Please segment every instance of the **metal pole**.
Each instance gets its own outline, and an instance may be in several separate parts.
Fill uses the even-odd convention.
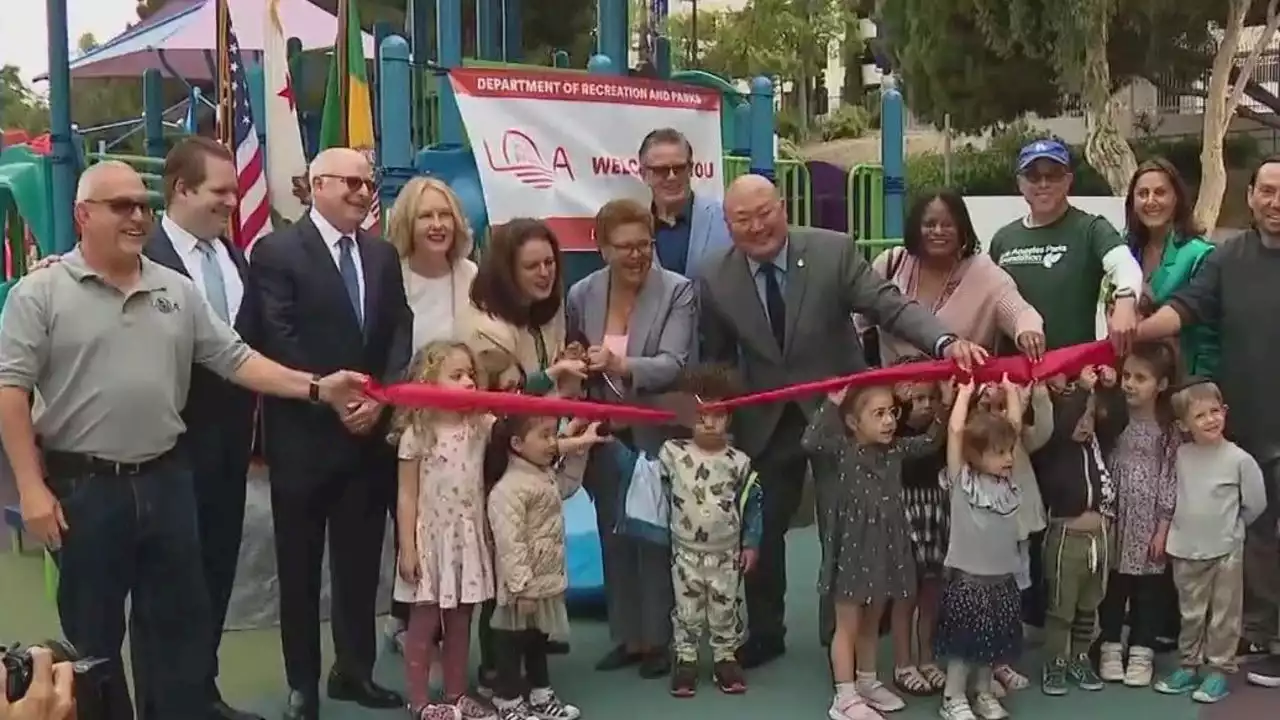
[[[47,33],[50,92],[52,169],[52,234],[55,253],[69,252],[76,244],[76,231],[73,220],[76,177],[76,161],[72,143],[70,83],[68,41],[67,8],[66,0],[47,0]]]
[[[339,105],[341,109],[340,132],[339,136],[340,146],[346,147],[349,143],[349,132],[348,121],[350,96],[349,34],[348,28],[349,16],[349,0],[338,0],[337,10],[338,35],[335,47],[335,60],[338,83]]]
[[[943,158],[944,162],[944,184],[949,188],[952,184],[952,140],[951,117],[951,113],[946,113],[944,116]]]
[[[161,159],[165,154],[165,148],[163,122],[163,98],[161,76],[159,71],[153,68],[149,68],[144,71],[142,78],[143,86],[143,111],[145,131],[145,149],[148,156]]]
[[[689,59],[690,68],[697,68],[699,60],[698,45],[698,26],[697,22],[698,14],[698,0],[691,0],[692,11],[691,15]]]

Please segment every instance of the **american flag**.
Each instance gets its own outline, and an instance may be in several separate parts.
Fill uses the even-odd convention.
[[[226,49],[221,76],[228,84],[220,95],[222,99],[219,133],[222,140],[233,151],[238,175],[238,202],[232,223],[233,242],[243,249],[249,249],[256,240],[272,231],[265,164],[264,150],[260,144],[250,105],[250,96],[238,41],[234,32],[226,2],[222,0],[221,7],[224,22],[218,24],[225,32],[224,42],[218,44]]]

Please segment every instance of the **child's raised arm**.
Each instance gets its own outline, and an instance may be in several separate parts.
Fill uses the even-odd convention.
[[[801,439],[802,448],[808,453],[818,455],[827,455],[837,453],[846,443],[843,427],[839,415],[839,406],[843,401],[845,390],[831,394],[820,403]]]
[[[974,391],[974,383],[971,377],[967,382],[959,386],[950,414],[947,426],[947,435],[946,452],[948,480],[953,482],[960,474],[964,467],[963,444],[963,436],[968,417],[969,407]]]
[[[1023,387],[1014,382],[1005,373],[1001,382],[1005,396],[1005,405],[1006,417],[1018,433],[1021,432],[1027,401],[1027,394]]]
[[[1032,412],[1032,424],[1024,424],[1022,430],[1022,440],[1025,451],[1029,454],[1034,453],[1045,445],[1052,435],[1054,428],[1053,405],[1048,387],[1042,383],[1037,383],[1031,388],[1029,401]]]

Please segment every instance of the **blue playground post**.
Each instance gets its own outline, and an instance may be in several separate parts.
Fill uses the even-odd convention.
[[[501,59],[502,55],[501,41],[502,0],[476,0],[476,12],[475,16],[477,45],[477,55],[480,60],[491,61]]]
[[[381,164],[380,200],[384,208],[389,208],[406,182],[414,176],[411,125],[411,88],[410,51],[408,41],[397,35],[391,35],[382,40],[380,47],[379,79],[381,86],[378,109],[381,125],[381,144],[378,157]]]
[[[438,56],[438,64],[446,70],[462,66],[461,30],[461,0],[438,0],[436,20]],[[464,135],[459,111],[453,90],[447,74],[438,77],[439,109],[439,143],[440,147],[462,146]]]
[[[377,110],[381,88],[381,70],[382,66],[380,54],[384,39],[396,33],[391,23],[382,21],[373,24],[374,48],[373,66],[374,72],[369,85],[372,93],[371,100],[374,109],[373,118],[375,142],[381,137],[381,118]],[[377,153],[381,152],[380,143],[378,143]]]
[[[250,110],[261,146],[265,148],[266,138],[265,74],[265,70],[260,62],[250,61],[244,63],[244,70],[250,98]]]
[[[770,79],[764,76],[757,76],[750,83],[750,173],[761,175],[775,181],[774,152],[774,122],[773,85]]]
[[[60,254],[68,252],[76,245],[76,234],[73,219],[75,187],[77,180],[76,154],[73,147],[70,108],[70,83],[68,41],[67,8],[66,0],[46,0],[47,14],[47,31],[50,96],[52,168],[51,215],[54,251]]]
[[[587,65],[587,71],[592,74],[613,74],[613,63],[609,56],[602,54],[596,54],[591,57]]]
[[[519,63],[523,61],[523,21],[522,4],[524,0],[502,0],[502,29],[503,61],[510,63]]]
[[[164,142],[162,82],[160,72],[153,68],[149,68],[142,74],[143,88],[143,108],[145,143],[145,151],[148,156],[155,158],[164,157],[166,151]]]
[[[743,157],[749,157],[751,145],[751,104],[746,101],[741,101],[733,109],[733,126],[735,135],[733,139],[733,155]]]
[[[654,54],[653,61],[656,73],[658,77],[665,80],[669,80],[671,76],[671,45],[669,39],[664,36],[660,36],[655,39],[654,46]]]
[[[609,58],[613,74],[624,75],[628,64],[629,32],[627,22],[627,0],[597,0],[597,36],[598,54]]]
[[[883,171],[884,205],[883,222],[885,237],[890,239],[903,238],[905,188],[904,127],[904,106],[902,94],[897,88],[896,76],[891,73],[884,75],[882,82],[881,109],[881,159]]]

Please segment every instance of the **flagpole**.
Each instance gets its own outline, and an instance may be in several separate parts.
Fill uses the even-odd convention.
[[[216,9],[216,49],[215,54],[217,59],[216,78],[217,109],[216,128],[217,140],[226,147],[231,147],[229,111],[230,75],[228,36],[229,9],[226,0],[217,0]]]
[[[341,110],[340,129],[340,146],[349,146],[350,79],[349,57],[350,53],[349,42],[349,0],[338,0],[338,12],[337,16],[338,30],[337,41],[335,45],[335,61],[338,80],[339,106]]]

